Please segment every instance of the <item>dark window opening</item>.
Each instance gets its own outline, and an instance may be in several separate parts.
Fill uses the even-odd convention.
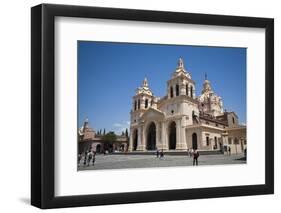
[[[209,137],[207,135],[206,140],[206,145],[209,146]]]
[[[137,106],[137,101],[135,99],[134,105],[134,109],[136,112]]]
[[[186,95],[188,95],[188,83],[186,86]]]
[[[145,108],[149,107],[148,106],[148,99],[145,99]]]
[[[138,99],[138,109],[140,109],[140,99]]]
[[[176,96],[179,96],[179,85],[176,85]]]
[[[173,98],[173,87],[170,87],[170,97]]]
[[[193,97],[193,87],[191,85],[190,90],[190,95],[192,99]]]

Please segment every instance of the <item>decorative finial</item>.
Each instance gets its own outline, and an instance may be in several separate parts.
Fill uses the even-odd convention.
[[[148,82],[146,77],[145,76],[143,83],[143,87],[148,87]]]
[[[89,126],[88,118],[86,118],[84,122],[83,129],[84,127],[84,129],[89,127],[88,124]]]
[[[178,68],[184,68],[184,63],[182,58],[180,57],[178,61]]]

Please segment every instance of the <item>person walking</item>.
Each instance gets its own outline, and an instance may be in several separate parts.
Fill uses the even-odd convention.
[[[228,149],[229,155],[231,155],[231,149],[230,145]]]
[[[198,166],[198,162],[199,154],[198,150],[194,150],[193,155],[193,166],[196,166],[194,165]]]
[[[82,158],[82,154],[80,152],[78,155],[78,166],[79,168],[80,164]]]
[[[159,150],[157,149],[156,153],[156,157],[159,158]]]
[[[87,162],[87,151],[85,151],[84,156],[84,164],[83,162],[84,168],[86,166]]]
[[[93,153],[92,162],[93,167],[95,163],[96,153],[96,152]]]
[[[189,153],[190,155],[190,159],[193,155],[194,150],[192,148]]]
[[[87,166],[90,166],[90,163],[92,159],[92,152],[88,152],[87,157]]]
[[[164,157],[164,155],[163,148],[160,153],[160,159],[163,159]]]

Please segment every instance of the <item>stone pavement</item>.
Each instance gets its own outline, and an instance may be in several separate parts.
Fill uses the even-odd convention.
[[[91,165],[88,167],[84,167],[81,160],[81,166],[78,166],[78,170],[89,170],[112,169],[138,168],[159,167],[186,166],[192,166],[193,162],[193,158],[188,156],[183,156],[167,155],[162,159],[156,158],[156,155],[125,155],[127,154],[121,155],[107,155],[97,154],[96,157],[95,166]],[[198,162],[199,166],[206,165],[213,165],[234,164],[245,164],[246,162],[243,154],[233,155],[226,155],[218,154],[216,155],[203,155],[199,156]]]

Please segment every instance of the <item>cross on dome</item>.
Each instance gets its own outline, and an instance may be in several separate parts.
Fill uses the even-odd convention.
[[[143,87],[148,87],[148,82],[146,76],[143,81]]]
[[[145,77],[143,81],[142,86],[137,88],[136,93],[136,95],[141,94],[146,94],[151,96],[153,95],[152,92],[149,87],[147,78]]]
[[[184,63],[182,58],[180,57],[178,61],[178,68],[184,69]]]
[[[177,65],[177,67],[175,71],[172,76],[173,78],[176,77],[183,75],[189,78],[190,79],[191,79],[191,75],[185,70],[184,66],[184,62],[182,57],[181,56],[178,60]]]

